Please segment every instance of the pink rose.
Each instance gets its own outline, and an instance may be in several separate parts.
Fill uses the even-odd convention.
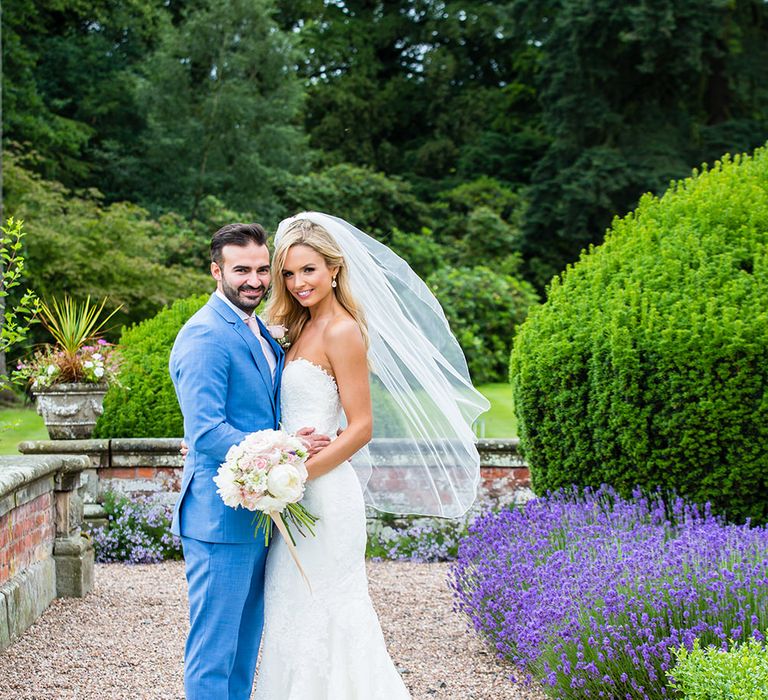
[[[284,326],[280,325],[271,325],[266,327],[270,334],[275,340],[279,340],[284,339],[286,334],[287,330]]]

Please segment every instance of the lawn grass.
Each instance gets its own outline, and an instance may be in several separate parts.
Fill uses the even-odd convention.
[[[511,386],[507,383],[495,383],[477,386],[477,389],[492,403],[489,411],[478,419],[477,433],[479,437],[494,438],[509,438],[517,436],[517,423],[514,410]]]
[[[42,417],[38,415],[33,407],[6,409],[0,410],[0,455],[9,455],[18,454],[17,446],[19,442],[26,440],[37,440],[48,439],[48,435],[44,425]]]
[[[505,383],[479,385],[478,389],[491,403],[491,410],[479,418],[477,432],[480,437],[495,438],[504,438],[517,437],[517,428],[512,399],[511,387]],[[0,455],[18,454],[17,447],[18,443],[25,440],[38,440],[49,439],[42,419],[31,406],[26,408],[0,409]]]

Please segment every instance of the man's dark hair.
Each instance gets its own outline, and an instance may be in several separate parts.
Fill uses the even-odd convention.
[[[220,265],[222,261],[222,250],[225,245],[235,245],[244,247],[253,242],[259,245],[266,245],[267,241],[267,234],[264,228],[258,223],[245,224],[241,223],[235,223],[226,225],[218,230],[212,237],[210,247],[211,261]]]

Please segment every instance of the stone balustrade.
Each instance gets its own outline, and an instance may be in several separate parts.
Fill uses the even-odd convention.
[[[86,520],[93,522],[102,517],[98,504],[106,490],[131,495],[151,495],[173,501],[180,486],[183,463],[179,455],[179,438],[122,438],[105,440],[55,440],[23,442],[18,446],[21,452],[28,455],[65,454],[88,456],[88,465],[84,471]],[[481,459],[482,495],[504,501],[523,500],[530,495],[530,476],[528,467],[519,452],[519,441],[515,439],[482,439],[477,443]],[[385,460],[392,473],[393,481],[403,477],[407,469],[396,445],[397,441],[371,449],[380,456],[387,455]]]
[[[43,454],[35,456],[18,456],[0,457],[0,651],[6,648],[36,620],[56,596],[80,597],[92,590],[94,553],[90,540],[82,534],[84,484],[81,479],[83,470],[91,464],[87,457],[77,454]]]

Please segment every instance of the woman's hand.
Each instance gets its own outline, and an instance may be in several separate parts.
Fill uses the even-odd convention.
[[[301,438],[307,444],[309,456],[311,457],[317,454],[323,449],[329,445],[331,441],[329,437],[325,435],[315,433],[315,429],[312,427],[304,427],[296,432],[296,436]]]
[[[330,444],[331,440],[328,436],[316,433],[314,428],[310,427],[305,427],[296,432],[296,436],[301,438],[307,444],[308,452],[310,457],[315,455]],[[189,452],[189,446],[182,439],[179,451],[184,460]]]

